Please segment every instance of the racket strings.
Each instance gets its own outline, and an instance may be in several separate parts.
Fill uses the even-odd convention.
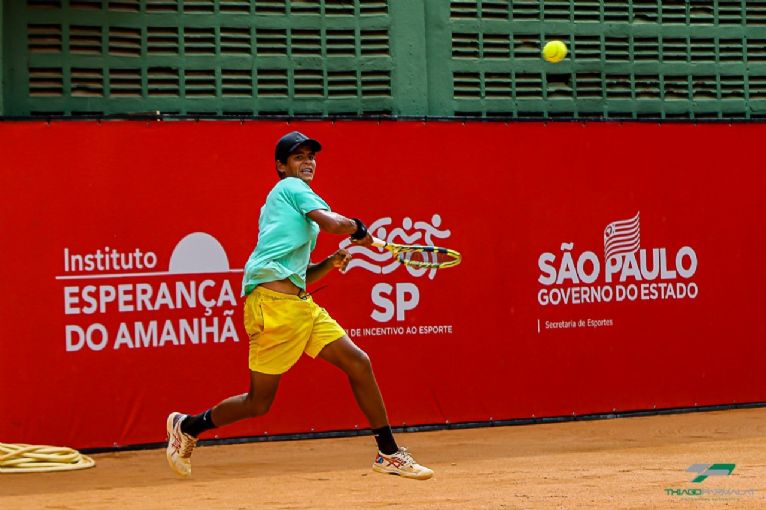
[[[451,267],[458,265],[461,261],[462,257],[460,253],[450,249],[428,245],[401,245],[385,241],[377,238],[373,238],[373,245],[379,248],[385,248],[390,252],[393,259],[402,264],[414,268],[433,268],[437,269]]]
[[[454,252],[436,250],[432,251],[418,250],[400,253],[398,258],[400,262],[411,267],[424,268],[433,268],[448,267],[456,264],[460,262],[460,255]]]

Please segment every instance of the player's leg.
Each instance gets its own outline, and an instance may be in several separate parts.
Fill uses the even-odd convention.
[[[319,353],[318,357],[341,369],[347,376],[357,403],[373,429],[388,426],[388,418],[383,399],[373,372],[371,361],[368,355],[351,341],[349,337],[344,335],[343,337],[326,345]]]
[[[189,476],[191,470],[190,457],[198,435],[205,431],[243,419],[263,415],[268,411],[276,394],[281,376],[299,359],[311,334],[313,322],[305,312],[310,303],[297,297],[258,287],[249,294],[246,300],[244,314],[245,328],[250,338],[249,352],[250,388],[248,393],[229,397],[214,407],[194,416],[187,416],[180,413],[171,413],[167,420],[168,436],[167,458],[172,468],[183,476]]]
[[[249,392],[227,398],[211,409],[210,418],[215,427],[224,426],[243,419],[260,416],[266,414],[274,400],[277,392],[281,374],[268,374],[251,371]],[[192,428],[194,425],[192,421],[190,428],[192,435],[197,435],[206,429],[200,430]]]
[[[389,424],[384,402],[375,377],[369,356],[351,341],[346,335],[324,346],[318,355],[322,359],[341,369],[347,376],[358,405],[367,418],[375,436],[379,451],[373,466],[373,470],[417,479],[428,479],[433,475],[433,471],[417,463],[405,448],[399,448],[394,438]]]
[[[214,407],[196,415],[190,415],[174,412],[169,415],[167,421],[168,446],[166,452],[168,461],[172,469],[182,476],[191,476],[191,463],[190,458],[197,441],[197,436],[206,430],[225,425],[247,418],[263,415],[268,411],[275,397],[282,374],[268,374],[250,371],[250,392],[227,398]]]

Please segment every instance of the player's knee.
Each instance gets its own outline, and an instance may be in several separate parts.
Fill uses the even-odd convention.
[[[372,366],[370,358],[365,352],[360,349],[355,353],[353,358],[349,364],[347,372],[350,377],[362,377],[366,376],[372,372]]]

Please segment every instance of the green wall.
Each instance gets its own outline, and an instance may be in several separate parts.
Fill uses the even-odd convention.
[[[7,37],[28,42],[14,47],[13,62],[29,62],[19,68],[9,89],[14,97],[12,115],[72,115],[91,112],[107,114],[155,112],[178,114],[290,115],[385,114],[406,109],[406,94],[394,94],[393,89],[402,90],[394,75],[392,53],[401,53],[390,38],[391,16],[385,0],[305,0],[289,2],[282,0],[26,0],[11,0],[16,22]],[[395,9],[403,20],[408,19],[408,6],[423,7],[414,2],[397,2]],[[412,44],[405,37],[400,44]]]
[[[735,0],[686,1],[502,0],[1,0],[7,5],[0,42],[5,48],[2,92],[7,116],[33,116],[162,112],[181,115],[426,116],[440,117],[733,119],[766,117],[766,2]],[[563,39],[571,50],[565,62],[550,65],[540,58],[540,46],[549,39]]]

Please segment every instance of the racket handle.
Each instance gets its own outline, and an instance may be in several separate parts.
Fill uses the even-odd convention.
[[[383,240],[373,236],[372,239],[372,245],[381,248],[385,248],[388,243],[387,242]]]

